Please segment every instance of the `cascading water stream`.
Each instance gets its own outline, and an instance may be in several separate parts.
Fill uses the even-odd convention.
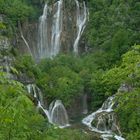
[[[60,47],[60,38],[62,30],[62,6],[63,0],[60,0],[54,5],[57,6],[57,10],[53,17],[52,33],[51,37],[52,35],[51,40],[51,57],[55,56],[59,53]]]
[[[52,24],[50,27],[49,23],[51,21],[48,21],[48,12],[51,12],[53,15],[53,8],[51,11],[46,2],[44,7],[43,14],[39,19],[39,25],[38,46],[38,54],[39,59],[46,58],[46,57],[51,58],[59,53],[60,47],[60,38],[62,30],[62,16],[63,18],[62,12],[62,8],[63,0],[58,0],[54,5],[55,12],[52,18]],[[49,27],[50,28],[52,29],[50,31]],[[51,20],[50,18],[49,20]]]
[[[49,112],[51,116],[50,115],[51,119],[51,122],[60,126],[61,124],[61,127],[68,126],[69,126],[69,124],[67,112],[64,106],[61,101],[62,100],[56,100],[56,101],[52,103],[50,108]]]
[[[117,124],[113,113],[114,97],[115,96],[112,96],[108,98],[103,104],[101,108],[89,115],[85,118],[82,121],[83,124],[87,125],[90,130],[98,133],[103,134],[100,136],[104,139],[102,140],[108,140],[109,137],[113,137],[113,135],[116,140],[126,140],[120,136],[121,134],[121,133]],[[118,131],[116,132],[120,134],[118,135],[111,131],[112,128],[116,130],[114,131]],[[96,120],[97,122],[96,126],[93,126],[92,122],[93,124]]]
[[[48,40],[47,25],[47,18],[48,6],[49,5],[45,4],[43,12],[43,14],[39,19],[39,28],[38,43],[39,57],[40,58],[44,58],[50,54],[48,54],[50,51],[48,45]]]
[[[80,8],[80,5],[78,0],[75,0],[77,8],[77,19],[76,23],[77,29],[77,36],[75,40],[73,48],[75,50],[73,50],[75,54],[78,54],[78,44],[81,36],[85,28],[85,26],[87,18],[87,9],[84,1],[83,4],[84,7],[83,12]]]
[[[57,100],[52,102],[50,105],[48,110],[44,108],[43,98],[42,94],[40,90],[37,86],[33,84],[28,84],[30,85],[27,85],[28,94],[29,92],[34,98],[37,102],[37,108],[41,108],[48,119],[49,122],[53,124],[57,125],[61,128],[63,128],[69,126],[69,121],[66,109],[65,108],[61,101],[62,100]]]

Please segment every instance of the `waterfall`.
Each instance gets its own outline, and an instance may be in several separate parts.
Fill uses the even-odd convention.
[[[48,45],[48,40],[47,25],[47,18],[48,6],[49,5],[45,4],[43,12],[43,14],[39,19],[39,29],[38,42],[39,58],[44,58],[49,55],[49,50],[50,52]]]
[[[40,59],[48,57],[50,58],[57,55],[59,53],[60,47],[60,38],[62,30],[62,6],[63,0],[59,0],[54,4],[55,10],[56,8],[56,13],[48,7],[47,2],[44,7],[43,14],[39,19],[39,30],[38,41],[39,59]],[[49,25],[48,16],[48,12],[54,13],[52,20],[52,23],[51,28]],[[49,27],[50,28],[52,29],[50,31]],[[51,42],[50,40],[51,37]],[[50,18],[49,20],[51,20]]]
[[[62,30],[62,6],[63,0],[59,0],[55,5],[57,5],[57,10],[53,17],[52,30],[51,45],[51,57],[55,56],[59,53],[60,47],[60,38]]]
[[[81,10],[80,8],[79,1],[77,0],[75,0],[77,8],[77,15],[76,13],[77,19],[76,23],[77,29],[77,36],[75,40],[73,48],[75,50],[73,50],[75,54],[78,54],[78,44],[81,36],[85,28],[85,26],[87,18],[87,9],[84,1],[83,4],[84,9]]]
[[[42,110],[48,119],[49,122],[53,124],[57,125],[61,128],[63,128],[69,126],[69,122],[67,112],[61,100],[57,100],[52,102],[49,107],[49,109],[47,109],[44,107],[43,98],[41,91],[35,84],[29,84],[28,86],[27,84],[27,89],[28,93],[30,93],[34,98],[37,102],[37,108],[43,109]]]
[[[57,126],[63,126],[61,127],[68,125],[69,125],[68,117],[67,112],[64,106],[61,101],[62,100],[56,100],[56,101],[52,103],[50,108],[49,112],[51,115],[51,119],[52,123],[59,125]]]
[[[112,96],[108,98],[103,104],[101,108],[89,115],[87,117],[82,120],[82,123],[88,126],[91,131],[95,131],[95,132],[103,134],[100,136],[104,139],[102,140],[108,140],[109,137],[113,137],[113,135],[116,140],[125,140],[125,139],[121,137],[121,133],[117,124],[117,123],[114,112],[113,111],[113,107],[115,103],[114,100],[115,96]],[[116,132],[118,133],[119,135],[116,134]],[[113,132],[114,130],[115,132]]]

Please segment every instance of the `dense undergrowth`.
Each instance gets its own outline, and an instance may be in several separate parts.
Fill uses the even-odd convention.
[[[74,130],[69,129],[63,130],[50,125],[47,120],[42,117],[43,116],[39,114],[32,101],[28,98],[28,94],[24,87],[21,83],[17,82],[16,81],[7,79],[6,74],[2,72],[0,72],[0,114],[1,112],[0,119],[0,125],[2,126],[0,129],[0,139],[3,140],[31,140],[29,139],[38,140],[65,140],[69,139],[70,140],[79,139],[83,140],[85,139],[90,140],[91,136],[83,133],[83,132],[76,130],[72,129]]]
[[[128,52],[123,55],[119,65],[110,69],[105,71],[101,70],[97,71],[97,67],[96,63],[92,60],[92,67],[88,67],[88,65],[91,66],[91,61],[86,58],[91,57],[90,55],[77,58],[70,55],[62,55],[58,56],[53,59],[46,59],[41,62],[37,65],[30,64],[28,65],[25,60],[25,65],[22,63],[21,70],[27,69],[33,73],[27,76],[31,75],[36,78],[36,82],[43,92],[46,98],[51,101],[54,99],[59,99],[63,100],[65,105],[67,106],[71,105],[71,103],[76,97],[85,92],[90,96],[90,106],[91,110],[99,108],[104,100],[109,96],[117,93],[117,98],[118,106],[116,112],[120,121],[121,127],[124,135],[130,139],[134,139],[133,135],[134,133],[135,139],[139,139],[139,133],[138,133],[140,125],[140,110],[139,106],[140,100],[139,88],[140,84],[139,82],[140,74],[140,45],[135,45]],[[118,91],[119,87],[124,84],[128,87],[128,91]],[[21,65],[22,60],[19,60]],[[24,56],[23,58],[29,58]],[[21,66],[18,63],[17,66]],[[14,66],[17,68],[19,67]],[[30,62],[32,61],[27,61]]]

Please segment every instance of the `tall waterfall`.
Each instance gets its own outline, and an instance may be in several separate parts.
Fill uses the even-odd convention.
[[[50,54],[48,54],[50,50],[49,51],[48,40],[47,25],[47,16],[48,12],[47,14],[48,10],[48,6],[49,5],[45,4],[43,12],[43,14],[39,19],[39,28],[38,43],[38,52],[39,58],[43,58],[49,55]]]
[[[57,10],[53,17],[52,30],[51,45],[51,56],[54,56],[58,54],[60,49],[60,38],[62,30],[62,4],[63,0],[58,1],[55,5],[57,5]]]
[[[57,125],[61,128],[69,126],[69,121],[66,109],[65,109],[64,105],[63,105],[61,100],[57,100],[52,102],[49,107],[49,109],[47,109],[44,107],[43,98],[42,94],[39,88],[34,84],[31,84],[27,85],[28,94],[29,93],[33,96],[37,103],[37,108],[43,109],[42,110],[48,119],[49,122],[53,124]]]
[[[74,53],[78,54],[78,46],[80,39],[85,27],[87,19],[87,12],[88,12],[86,7],[85,2],[81,3],[77,0],[73,1],[75,4],[74,11],[71,11],[71,16],[69,16],[69,14],[65,9],[64,11],[65,5],[65,4],[64,0],[59,0],[51,6],[50,7],[47,3],[45,4],[42,16],[41,15],[39,19],[38,38],[38,50],[37,55],[38,53],[38,59],[47,58],[45,57],[51,58],[55,56],[62,50],[62,46],[66,48],[67,47],[71,44]],[[75,34],[76,32],[76,36]]]
[[[115,115],[113,111],[114,101],[114,96],[112,96],[108,98],[103,104],[101,108],[89,115],[85,118],[82,121],[82,123],[88,126],[91,131],[95,131],[95,132],[103,134],[100,136],[104,139],[102,140],[109,140],[110,137],[114,137],[117,140],[125,140],[125,139],[121,137],[121,133],[115,117]]]
[[[47,2],[44,7],[43,14],[39,19],[39,29],[38,42],[39,56],[37,57],[41,58],[39,59],[48,57],[50,58],[57,55],[59,53],[60,47],[60,38],[62,30],[62,6],[63,0],[58,0],[54,5],[55,9],[56,9],[55,11],[51,11],[47,4]],[[54,14],[52,19],[49,19],[48,14],[48,12],[52,12],[52,14]],[[50,27],[49,23],[50,21],[48,20],[52,20],[51,23],[51,30],[49,29]]]
[[[74,53],[78,54],[78,44],[81,36],[85,28],[85,26],[87,18],[87,9],[84,1],[83,4],[83,9],[80,9],[79,1],[77,0],[75,0],[77,7],[77,19],[76,23],[77,29],[77,36],[75,40],[73,50],[74,48]]]

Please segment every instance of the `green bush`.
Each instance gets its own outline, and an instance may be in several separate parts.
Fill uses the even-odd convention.
[[[29,78],[33,78],[34,80],[35,76],[38,77],[39,77],[40,73],[40,71],[36,64],[35,63],[31,56],[25,55],[21,56],[21,54],[19,57],[18,55],[13,63],[14,67],[19,73],[20,74],[21,73],[26,74]]]
[[[139,83],[140,75],[140,65],[139,67],[140,61],[140,45],[134,45],[131,50],[132,51],[129,51],[122,56],[122,60],[121,64],[117,67],[111,69],[104,74],[103,75],[101,83],[103,91],[108,95],[112,95],[112,94],[116,93],[121,84],[124,84],[129,87],[128,91],[129,92],[125,91],[122,93],[118,93],[117,96],[116,100],[118,105],[117,104],[116,113],[117,113],[121,128],[124,135],[128,140],[134,139],[138,140],[140,136],[140,126],[140,105],[139,107],[140,99],[140,88],[139,90],[140,82]],[[117,92],[122,92],[120,91],[119,91]]]
[[[41,135],[41,127],[43,126],[44,122],[44,120],[42,116],[37,113],[33,104],[29,98],[28,99],[26,91],[23,89],[23,85],[20,83],[12,80],[8,80],[4,74],[5,73],[0,73],[0,92],[1,90],[0,97],[0,125],[2,126],[0,129],[0,139],[7,139],[16,140],[20,139],[24,140],[31,139],[38,140],[38,139]]]
[[[62,65],[61,61],[57,60],[59,61],[56,62],[55,58],[54,60],[50,60],[51,62],[49,63],[53,66],[44,64],[44,66],[48,66],[45,71],[45,68],[44,70],[42,63],[41,64],[43,69],[41,69],[42,73],[40,77],[39,77],[37,82],[39,86],[44,92],[46,97],[47,96],[52,102],[52,99],[61,99],[66,104],[64,105],[69,105],[72,100],[77,96],[81,94],[83,90],[83,86],[81,77],[74,71],[68,67]],[[52,65],[55,63],[57,65]]]
[[[118,108],[117,106],[116,112],[118,115],[118,119],[119,119],[123,134],[125,135],[126,139],[131,140],[136,139],[134,140],[139,140],[140,136],[140,106],[139,107],[140,99],[140,89],[138,88],[134,90],[129,93],[118,94],[117,98],[118,104]]]

